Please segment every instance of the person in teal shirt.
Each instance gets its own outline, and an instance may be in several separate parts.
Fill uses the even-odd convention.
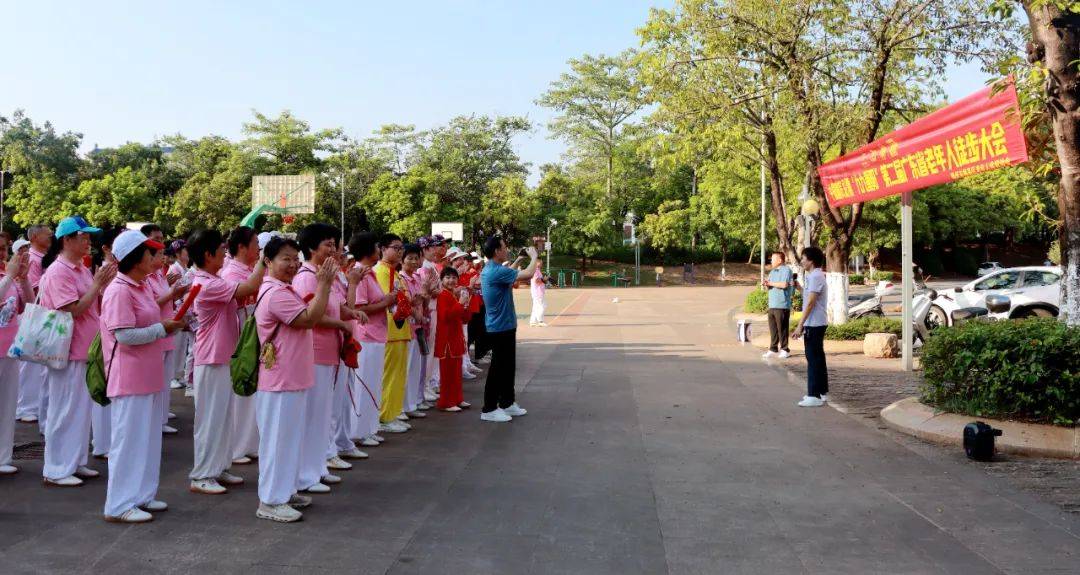
[[[785,254],[781,252],[773,252],[771,258],[772,269],[763,285],[768,289],[768,321],[770,333],[770,349],[763,354],[764,359],[777,356],[783,359],[790,356],[789,343],[789,331],[790,313],[794,288],[794,276],[792,271],[785,263]]]

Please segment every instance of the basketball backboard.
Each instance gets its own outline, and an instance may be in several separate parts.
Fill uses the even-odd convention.
[[[315,174],[300,174],[298,175],[256,176],[252,177],[252,206],[257,209],[261,206],[272,206],[275,212],[287,214],[309,214],[314,212]]]
[[[458,242],[463,241],[463,222],[433,222],[431,225],[431,235],[441,234],[448,240]]]

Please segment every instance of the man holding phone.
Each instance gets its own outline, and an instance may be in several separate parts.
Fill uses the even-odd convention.
[[[768,290],[768,321],[770,333],[770,348],[762,355],[766,359],[777,356],[784,360],[790,356],[789,343],[789,330],[790,314],[794,289],[794,277],[791,269],[785,265],[785,256],[783,252],[773,252],[771,256],[772,269],[762,285]]]
[[[517,319],[513,299],[513,285],[518,281],[529,281],[535,273],[538,262],[538,253],[534,247],[527,248],[526,253],[530,260],[529,266],[520,271],[506,265],[509,251],[501,236],[492,236],[484,243],[483,252],[488,261],[481,273],[481,290],[486,310],[485,317],[488,345],[492,353],[491,365],[485,385],[484,400],[481,417],[482,421],[499,422],[510,422],[512,418],[526,415],[527,411],[515,402],[516,342]]]

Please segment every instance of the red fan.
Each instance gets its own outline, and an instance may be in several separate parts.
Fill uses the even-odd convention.
[[[401,328],[404,324],[405,320],[412,315],[411,302],[409,295],[406,290],[398,290],[396,297],[396,307],[393,313],[393,318],[398,328]]]
[[[174,317],[174,321],[180,321],[191,307],[197,295],[201,290],[201,284],[195,284],[189,291],[186,298],[179,309],[177,311]]]
[[[355,369],[359,368],[358,355],[361,349],[361,344],[351,335],[347,335],[344,340],[340,352],[341,358],[344,364],[350,368]]]

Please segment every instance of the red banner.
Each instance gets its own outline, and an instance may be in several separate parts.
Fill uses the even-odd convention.
[[[994,95],[988,87],[939,110],[852,152],[819,167],[818,172],[829,203],[834,207],[869,201],[960,179],[969,176],[1025,162],[1028,158],[1015,86],[1010,79],[1006,88]]]

